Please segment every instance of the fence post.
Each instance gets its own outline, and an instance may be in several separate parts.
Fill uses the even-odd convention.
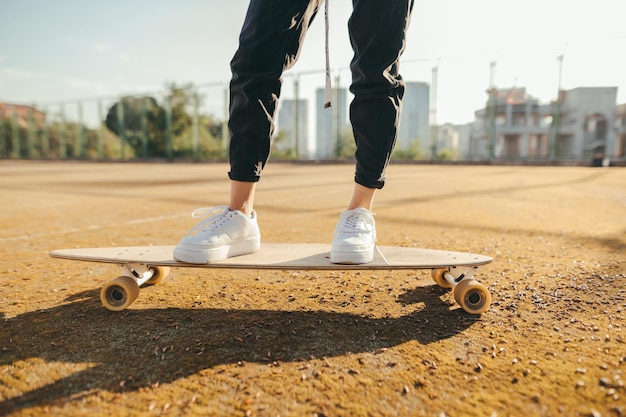
[[[123,102],[124,98],[122,96],[118,102],[117,110],[118,128],[118,137],[120,141],[120,156],[121,160],[125,160],[125,133],[124,110],[124,106]]]
[[[172,116],[171,99],[171,95],[167,95],[165,99],[166,107],[166,154],[168,160],[172,160]]]
[[[489,97],[488,95],[487,124],[487,150],[488,160],[491,161],[495,159],[496,133],[496,123],[497,89],[494,87],[490,87],[488,91]]]
[[[222,128],[222,148],[224,152],[224,157],[228,160],[229,134],[228,122],[229,116],[229,99],[230,101],[229,89],[227,86],[224,90],[224,107],[223,105],[224,110]]]
[[[193,160],[199,160],[199,113],[198,115],[199,109],[199,95],[196,89],[193,96],[194,102],[194,110],[192,120],[192,129],[193,151]]]
[[[294,159],[298,159],[299,154],[298,149],[298,145],[299,121],[299,76],[296,72],[293,77],[294,89],[294,94],[292,109],[292,120],[293,128],[292,126],[291,145],[291,153]]]
[[[557,99],[554,102],[552,106],[553,110],[553,116],[551,129],[550,140],[550,153],[549,158],[552,162],[557,158],[558,152],[558,147],[560,127],[561,105],[561,92],[559,91]]]
[[[29,109],[28,115],[27,146],[27,158],[33,158],[34,135],[34,131],[33,127],[34,121],[34,103]]]
[[[17,113],[13,110],[11,119],[12,131],[12,154],[13,158],[20,159],[21,157],[19,129],[17,118]]]
[[[59,132],[59,159],[66,159],[67,155],[67,149],[66,126],[65,117],[64,106],[62,103],[60,106],[60,120],[61,120]]]
[[[142,140],[142,157],[147,159],[148,155],[148,138],[147,115],[147,105],[148,97],[144,96],[142,100],[141,115]]]
[[[0,158],[7,157],[5,143],[6,138],[5,135],[5,131],[4,114],[2,114],[0,118]]]
[[[46,158],[50,158],[50,149],[49,136],[47,120],[47,113],[44,108],[42,110],[43,117],[42,124],[41,139],[42,157]]]
[[[77,141],[78,141],[77,148],[75,151],[75,156],[79,159],[85,158],[85,154],[84,145],[85,144],[84,137],[83,113],[82,102],[77,102],[78,118],[78,123],[77,127],[78,133],[77,131],[78,136]]]
[[[98,133],[97,144],[97,158],[100,160],[104,159],[104,148],[103,144],[104,140],[104,122],[102,119],[102,102],[98,99],[97,106],[98,118],[100,126]]]

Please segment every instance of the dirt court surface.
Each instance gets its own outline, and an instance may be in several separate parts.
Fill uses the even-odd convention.
[[[479,317],[466,314],[455,304],[451,293],[434,285],[428,271],[300,271],[224,271],[209,269],[177,269],[164,283],[143,289],[136,303],[118,314],[101,307],[99,289],[119,272],[117,266],[52,259],[47,254],[52,249],[101,246],[172,245],[197,221],[189,216],[196,207],[226,204],[229,190],[225,164],[140,164],[13,162],[2,161],[0,173],[0,415],[128,416],[449,416],[626,416],[626,168],[391,165],[387,185],[377,196],[375,207],[379,244],[476,252],[494,257],[494,262],[478,271],[477,278],[490,289],[494,300],[489,311]],[[257,193],[256,207],[264,242],[330,242],[335,223],[352,190],[352,165],[298,165],[269,163]]]

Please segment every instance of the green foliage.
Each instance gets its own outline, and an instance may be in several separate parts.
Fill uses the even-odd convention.
[[[356,147],[355,139],[351,130],[346,130],[338,137],[337,142],[337,158],[344,160],[349,159],[353,159],[355,155]]]
[[[410,147],[402,149],[395,149],[392,155],[392,159],[397,160],[418,160],[425,159],[426,154],[419,145],[419,141],[417,140],[412,143]]]
[[[38,121],[17,114],[0,120],[0,158],[98,159],[171,158],[225,160],[227,144],[223,143],[225,122],[209,114],[201,114],[203,98],[192,84],[179,86],[174,83],[169,83],[163,96],[124,96],[108,107],[105,119],[93,129],[81,122],[67,121],[63,105],[58,106],[59,112],[55,113],[48,107]],[[79,119],[82,119],[82,107],[79,107]]]
[[[10,119],[0,119],[0,157],[13,158],[52,159],[63,159],[67,158],[80,159],[112,159],[118,157],[120,150],[119,142],[116,137],[110,134],[103,134],[96,129],[90,129],[80,124],[72,122],[53,121],[44,125],[25,127],[17,125]],[[99,155],[99,141],[102,136],[102,155]]]
[[[181,87],[171,84],[161,103],[154,96],[123,97],[108,109],[103,125],[91,129],[83,124],[65,120],[62,109],[59,114],[49,113],[43,122],[35,123],[15,116],[0,120],[0,158],[102,159],[168,158],[224,159],[226,155],[222,141],[223,122],[209,115],[201,115],[198,110],[201,104],[199,96],[191,85]]]
[[[280,131],[272,138],[271,151],[271,158],[278,160],[293,160],[298,159],[295,150],[290,146],[284,146],[288,139],[284,131]]]
[[[153,97],[124,97],[109,109],[105,121],[106,127],[129,145],[133,150],[135,155],[146,157],[150,156],[157,157],[165,157],[167,153],[165,132],[166,120],[166,112]]]
[[[223,146],[221,136],[221,122],[217,121],[211,116],[208,115],[198,116],[198,128],[195,134],[193,124],[179,131],[179,134],[173,137],[173,147],[172,152],[174,157],[178,158],[209,159],[215,160],[224,159],[226,155]],[[219,126],[219,137],[214,136],[212,132],[217,130]]]
[[[452,149],[445,148],[437,151],[436,160],[443,161],[447,161],[454,160],[458,158],[458,153],[457,151]]]
[[[198,129],[194,128],[194,116],[201,104],[199,95],[191,84],[180,87],[173,83],[167,85],[167,93],[160,105],[154,97],[124,97],[109,109],[105,122],[107,128],[133,149],[135,155],[143,157],[192,158],[207,159],[223,158],[225,156],[221,141],[222,123],[207,115],[197,115]]]

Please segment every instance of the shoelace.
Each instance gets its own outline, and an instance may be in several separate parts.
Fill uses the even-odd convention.
[[[347,232],[354,233],[358,232],[357,224],[359,220],[359,216],[352,214],[351,213],[344,221],[341,228],[343,232]]]
[[[353,233],[358,233],[364,230],[369,231],[367,227],[365,227],[366,222],[362,221],[362,213],[350,213],[343,221],[340,229],[342,232]],[[363,225],[360,227],[358,226]]]
[[[192,217],[197,218],[208,216],[210,216],[196,225],[190,232],[191,235],[199,231],[208,231],[213,230],[217,227],[224,223],[227,217],[228,216],[224,216],[229,212],[229,206],[216,206],[212,207],[205,207],[197,209],[192,212]]]

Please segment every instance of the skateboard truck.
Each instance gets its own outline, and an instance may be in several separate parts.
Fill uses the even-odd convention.
[[[434,269],[430,272],[433,279],[437,285],[443,288],[448,288],[453,289],[453,294],[456,302],[467,312],[473,314],[480,314],[488,310],[491,303],[491,295],[488,289],[473,278],[474,271],[478,267],[460,266],[446,268]]]
[[[120,265],[124,274],[106,284],[101,290],[100,297],[102,304],[108,309],[114,311],[120,311],[125,309],[137,299],[141,286],[145,284],[152,285],[160,283],[170,273],[170,267],[166,266],[152,266],[140,263],[126,263]]]

